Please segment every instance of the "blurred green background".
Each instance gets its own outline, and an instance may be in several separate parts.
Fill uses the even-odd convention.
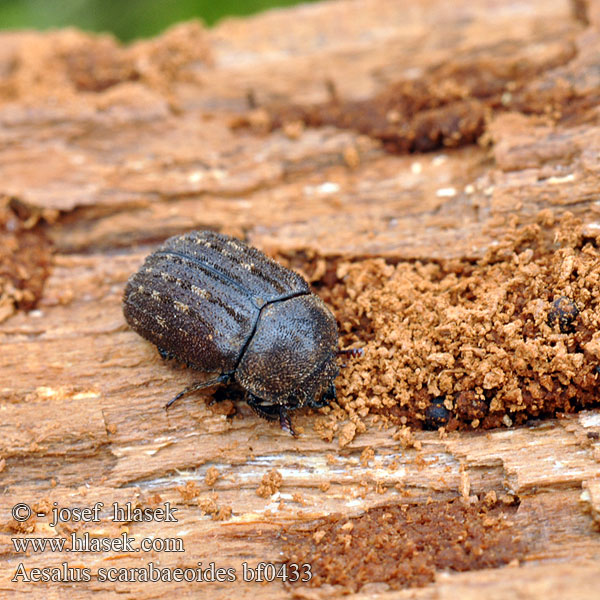
[[[156,35],[172,24],[193,18],[201,18],[206,24],[211,25],[225,16],[252,14],[272,7],[299,4],[299,0],[123,0],[0,0],[0,29],[19,29],[24,28],[45,29],[71,26],[75,26],[88,31],[111,32],[123,41]]]

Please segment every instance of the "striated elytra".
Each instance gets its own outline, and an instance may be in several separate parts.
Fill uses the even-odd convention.
[[[187,392],[220,384],[236,384],[244,390],[248,404],[262,417],[280,422],[282,428],[294,435],[287,411],[307,406],[315,408],[325,406],[336,397],[334,381],[337,374],[338,336],[336,321],[322,300],[310,291],[308,284],[300,275],[284,267],[258,250],[235,238],[209,231],[193,231],[167,240],[160,248],[148,256],[138,272],[131,276],[125,288],[123,307],[126,320],[137,333],[157,346],[163,357],[176,359],[196,369],[216,376],[185,389],[169,402],[167,407]]]

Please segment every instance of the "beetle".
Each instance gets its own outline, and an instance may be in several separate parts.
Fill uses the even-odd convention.
[[[558,321],[560,333],[574,333],[575,329],[574,322],[579,314],[579,310],[573,301],[569,298],[565,296],[560,296],[553,301],[551,310],[548,312],[547,323],[550,327],[554,327],[555,323]]]
[[[188,392],[218,385],[236,385],[244,390],[247,403],[260,416],[270,420],[278,420],[282,429],[295,435],[288,412],[306,406],[316,409],[327,405],[337,397],[334,380],[338,373],[337,354],[357,354],[356,350],[338,351],[338,332],[335,318],[322,300],[312,292],[304,278],[239,239],[211,231],[193,231],[169,239],[146,259],[139,270],[129,278],[124,292],[123,309],[126,321],[137,333],[157,346],[162,358],[174,358],[198,370],[215,376],[184,389],[167,404],[166,409]]]

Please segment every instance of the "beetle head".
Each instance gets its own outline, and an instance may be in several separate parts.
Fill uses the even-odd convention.
[[[334,392],[333,382],[338,372],[337,362],[338,334],[335,319],[322,300],[312,293],[268,304],[262,311],[256,330],[245,351],[235,373],[236,380],[249,392],[266,403],[283,405],[289,409],[299,408],[307,404],[318,405],[322,399],[326,404]]]

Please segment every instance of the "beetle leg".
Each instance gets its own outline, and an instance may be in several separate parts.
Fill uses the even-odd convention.
[[[314,398],[308,401],[308,406],[312,408],[321,408],[329,405],[331,401],[335,401],[337,398],[335,384],[332,382],[326,392],[322,396],[320,400],[317,400]]]
[[[279,416],[280,426],[282,430],[287,432],[296,438],[297,436],[292,426],[291,420],[287,412],[287,409],[282,405],[280,405],[280,409]]]
[[[257,414],[261,417],[271,421],[277,420],[279,417],[279,405],[275,404],[264,404],[262,400],[252,394],[248,393],[246,400],[248,404],[254,411]]]
[[[253,409],[255,413],[264,418],[271,421],[279,420],[281,429],[289,433],[294,436],[296,436],[292,426],[291,421],[287,413],[287,409],[282,404],[263,404],[263,401],[259,398],[249,393],[247,394],[247,404]]]
[[[165,409],[168,409],[172,404],[183,396],[190,392],[210,387],[221,384],[227,384],[230,380],[230,374],[222,374],[215,378],[202,382],[197,383],[184,389],[174,397],[165,405]]]
[[[159,347],[157,347],[158,352],[162,359],[165,360],[170,360],[174,358],[173,354],[163,348]]]

